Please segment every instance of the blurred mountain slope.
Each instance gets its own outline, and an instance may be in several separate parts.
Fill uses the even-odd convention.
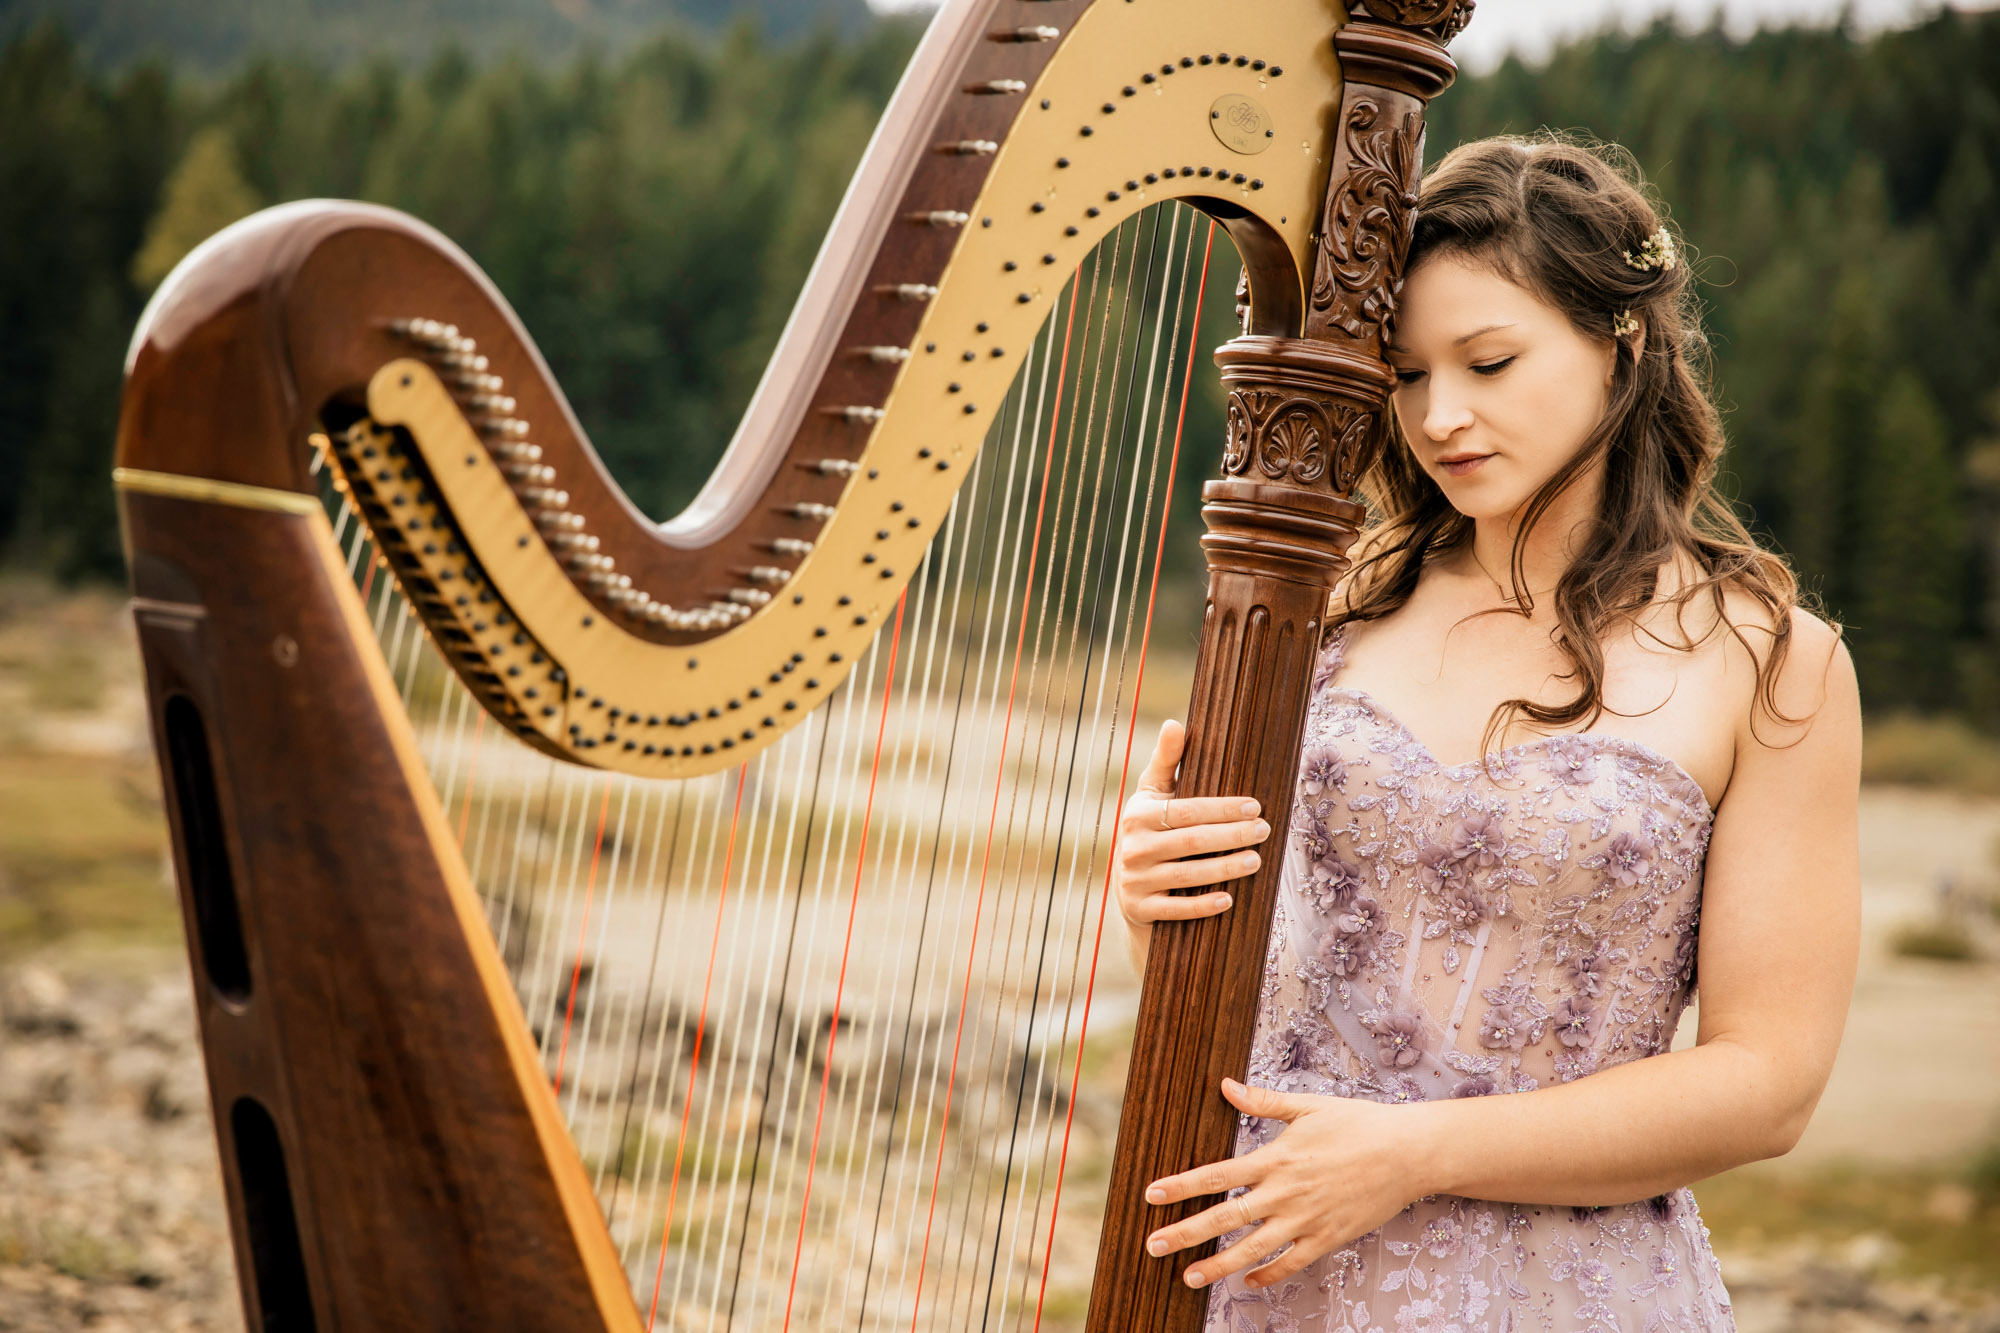
[[[854,33],[873,21],[864,0],[0,0],[0,44],[50,18],[61,23],[89,64],[114,69],[146,58],[161,58],[184,70],[209,74],[225,73],[253,55],[279,53],[339,64],[385,54],[402,61],[421,62],[448,45],[478,57],[527,52],[539,60],[559,60],[589,49],[617,53],[668,27],[714,32],[743,21],[780,40],[819,30]]]

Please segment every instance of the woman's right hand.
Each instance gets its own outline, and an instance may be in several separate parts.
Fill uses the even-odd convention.
[[[1173,892],[1243,878],[1259,868],[1262,855],[1252,848],[1267,839],[1271,831],[1254,799],[1243,797],[1176,798],[1173,794],[1176,771],[1185,745],[1185,730],[1177,720],[1164,722],[1153,754],[1136,790],[1121,812],[1115,867],[1118,905],[1133,936],[1135,961],[1142,963],[1152,922],[1210,917],[1227,909],[1233,901],[1228,893],[1182,894]]]

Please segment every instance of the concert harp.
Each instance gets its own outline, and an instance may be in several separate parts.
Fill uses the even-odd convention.
[[[1114,821],[1124,793],[1201,302],[1219,230],[1243,262],[1242,333],[1216,352],[1229,402],[1221,474],[1203,486],[1209,577],[1180,790],[1252,793],[1285,829],[1324,602],[1364,512],[1350,494],[1383,437],[1383,340],[1409,239],[1426,101],[1445,87],[1471,0],[1275,0],[966,0],[938,15],[890,104],[733,443],[694,504],[664,524],[640,514],[601,465],[523,327],[464,254],[415,219],[361,204],[310,201],[266,210],[204,243],[159,289],[129,355],[115,472],[243,1296],[251,1329],[1062,1328],[1113,1331],[1197,1328],[1206,1304],[1142,1239],[1179,1209],[1143,1205],[1145,1181],[1230,1152],[1237,1124],[1216,1083],[1244,1073],[1280,859],[1271,856],[1222,918],[1159,930],[1145,978],[1119,1123],[1078,1112]]]

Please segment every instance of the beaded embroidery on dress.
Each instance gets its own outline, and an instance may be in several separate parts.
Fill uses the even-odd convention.
[[[1511,1093],[1569,1080],[1666,1049],[1692,991],[1704,861],[1714,815],[1702,790],[1672,759],[1632,739],[1588,732],[1545,736],[1462,765],[1446,766],[1365,692],[1336,685],[1348,638],[1344,625],[1327,636],[1316,670],[1248,1081],[1285,1092],[1402,1102]],[[1247,1290],[1236,1275],[1212,1288],[1207,1333],[1723,1333],[1735,1327],[1728,1297],[1691,1193],[1684,1189],[1630,1205],[1590,1208],[1511,1204],[1435,1195],[1271,1289]],[[1235,1151],[1246,1154],[1277,1136],[1283,1124],[1244,1116]]]

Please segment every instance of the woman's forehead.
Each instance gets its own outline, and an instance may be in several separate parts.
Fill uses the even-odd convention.
[[[1419,345],[1448,347],[1466,344],[1483,335],[1504,331],[1529,331],[1546,324],[1563,322],[1561,314],[1490,264],[1452,254],[1428,259],[1408,276],[1399,302],[1392,350],[1407,350]]]

